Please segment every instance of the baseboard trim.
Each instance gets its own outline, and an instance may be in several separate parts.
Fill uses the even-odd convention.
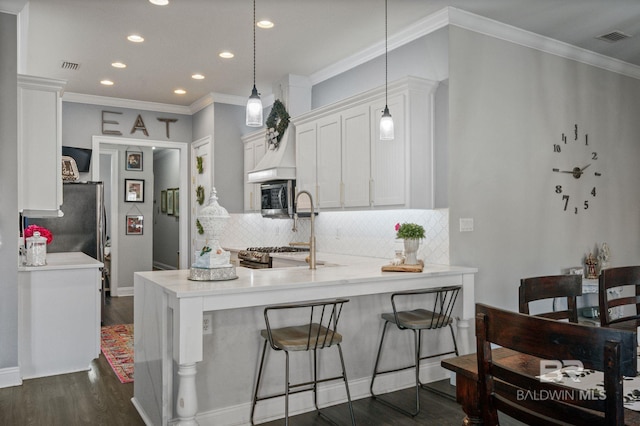
[[[116,297],[131,296],[135,295],[134,294],[134,287],[119,287],[117,290],[117,292]]]
[[[197,414],[196,419],[200,426],[213,426],[222,424],[230,426],[246,425],[250,423],[251,402]],[[415,385],[415,378],[414,371],[410,369],[377,377],[375,385],[376,394],[382,394],[408,388]],[[347,401],[345,388],[340,381],[319,385],[318,396],[319,407],[325,407],[344,403]],[[262,423],[284,418],[284,396],[259,402],[256,408],[256,423]],[[289,401],[289,414],[292,416],[315,410],[311,392],[291,395]],[[420,374],[421,382],[426,383],[448,378],[448,374],[438,362],[423,363]],[[369,389],[371,376],[348,381],[352,401],[367,398],[371,396]]]
[[[145,425],[149,426],[153,426],[153,423],[142,407],[137,401],[135,397],[132,397],[131,400],[132,403],[145,424]]]
[[[10,367],[6,368],[0,369],[0,388],[4,388],[9,387],[18,386],[22,385],[22,380],[19,367]]]

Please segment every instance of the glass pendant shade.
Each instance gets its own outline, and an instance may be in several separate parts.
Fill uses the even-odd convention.
[[[387,105],[386,104],[380,122],[380,140],[394,140],[394,125],[393,120],[390,113]]]
[[[261,100],[255,85],[254,86],[251,95],[248,100],[246,110],[246,125],[250,127],[261,127],[263,124],[263,109]]]

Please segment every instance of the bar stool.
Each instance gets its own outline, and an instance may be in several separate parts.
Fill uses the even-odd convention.
[[[421,383],[419,378],[420,362],[422,360],[450,354],[458,355],[458,349],[452,325],[453,321],[451,314],[457,297],[462,286],[448,286],[436,288],[409,291],[399,292],[391,294],[392,313],[384,313],[380,316],[385,320],[369,390],[374,398],[396,410],[413,417],[419,413],[420,409],[419,391],[420,387],[427,389],[426,385]],[[408,411],[374,393],[373,386],[377,375],[405,370],[415,367],[415,390],[416,402],[414,411]],[[394,324],[401,330],[411,330],[414,334],[414,364],[404,367],[380,371],[378,368],[387,327],[390,323]],[[421,345],[422,331],[439,329],[449,325],[454,346],[453,350],[431,355],[421,356]],[[431,309],[416,309],[404,311],[397,310],[396,301],[400,304],[408,304],[409,300],[414,301],[418,300],[422,305]]]
[[[352,425],[355,425],[355,421],[342,350],[340,345],[343,339],[342,335],[337,332],[337,327],[343,305],[349,299],[330,299],[297,304],[288,304],[267,306],[264,311],[266,329],[261,330],[261,337],[265,339],[252,403],[251,416],[251,424],[254,425],[254,415],[257,402],[285,395],[285,425],[289,425],[289,395],[312,390],[314,394],[314,403],[318,414],[335,423],[332,419],[319,409],[317,399],[317,387],[318,383],[341,379],[344,381]],[[268,342],[274,351],[285,351],[285,392],[266,396],[258,396]],[[313,381],[291,384],[289,378],[289,352],[309,351],[313,351]],[[339,353],[342,370],[342,375],[318,380],[317,373],[317,350],[331,347],[336,345]],[[295,311],[300,314],[305,313],[308,320],[305,324],[272,329],[269,318],[270,314],[274,316],[277,311]]]

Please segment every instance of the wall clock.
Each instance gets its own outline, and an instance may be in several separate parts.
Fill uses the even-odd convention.
[[[557,183],[553,191],[561,197],[561,203],[563,210],[577,214],[581,211],[588,210],[597,193],[597,177],[601,176],[598,167],[598,154],[590,144],[587,132],[580,136],[578,127],[576,123],[573,130],[569,135],[562,133],[560,143],[553,143],[554,161],[554,166],[551,170],[557,175],[555,178]]]

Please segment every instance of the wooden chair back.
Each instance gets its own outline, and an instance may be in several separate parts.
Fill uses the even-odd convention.
[[[631,331],[589,326],[558,321],[507,311],[482,304],[476,304],[477,355],[480,399],[485,425],[498,425],[497,410],[528,424],[544,425],[549,424],[561,424],[624,425],[623,391],[622,386],[623,376],[635,376],[637,371],[637,348],[636,333]],[[585,398],[579,391],[569,392],[570,387],[550,381],[543,381],[535,376],[540,374],[540,360],[576,360],[582,362],[584,369],[604,371],[604,389],[607,398]],[[508,366],[499,360],[493,361],[491,343],[519,352],[522,359]],[[560,395],[560,398],[535,398],[535,395]]]
[[[606,327],[613,326],[625,328],[634,329],[640,324],[640,266],[628,266],[606,269],[602,271],[599,278],[599,305],[601,325]],[[628,294],[630,288],[633,295],[629,296],[617,297],[613,290],[618,288]],[[628,306],[627,311],[635,311],[635,313],[629,313],[621,316],[624,306]]]
[[[577,297],[582,295],[582,275],[554,275],[552,276],[544,276],[521,279],[519,290],[519,313],[530,314],[529,303],[534,301],[558,298],[566,298],[567,305],[567,309],[559,311],[554,311],[534,314],[537,316],[558,320],[567,319],[571,322],[578,323]]]

